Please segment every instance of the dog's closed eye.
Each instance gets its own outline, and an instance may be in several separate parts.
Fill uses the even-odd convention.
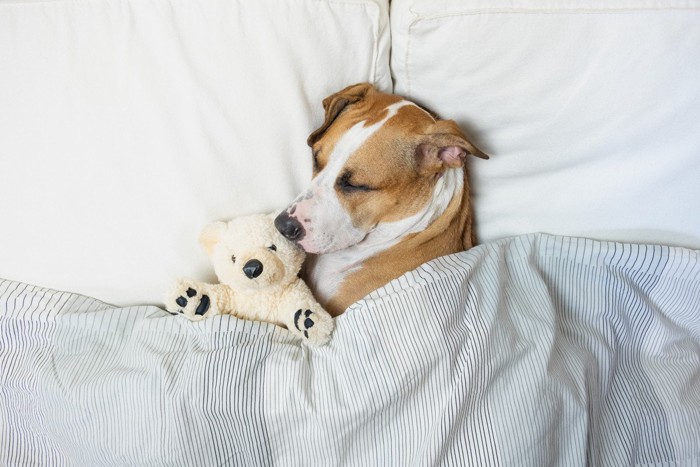
[[[348,171],[341,176],[337,179],[336,185],[342,192],[347,194],[359,192],[367,192],[375,190],[368,185],[362,184],[352,181],[352,172]]]

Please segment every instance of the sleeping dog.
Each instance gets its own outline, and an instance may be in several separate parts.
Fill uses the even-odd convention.
[[[471,248],[474,242],[468,180],[465,163],[467,153],[487,160],[487,155],[470,142],[453,121],[439,119],[419,106],[396,95],[382,93],[369,84],[363,83],[348,87],[324,99],[325,122],[307,138],[313,154],[313,178],[311,184],[275,220],[276,227],[285,236],[311,254],[306,278],[320,303],[334,316],[341,314],[348,306],[368,293],[431,259]]]

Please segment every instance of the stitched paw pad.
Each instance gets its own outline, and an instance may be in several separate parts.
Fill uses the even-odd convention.
[[[315,346],[320,346],[326,344],[329,340],[334,327],[333,319],[326,313],[315,312],[310,309],[298,309],[294,315],[294,325],[297,331],[307,339],[309,343]]]
[[[215,303],[207,294],[203,292],[199,284],[188,280],[180,280],[173,288],[166,299],[166,308],[170,313],[182,314],[191,320],[201,320],[213,314],[216,314]]]

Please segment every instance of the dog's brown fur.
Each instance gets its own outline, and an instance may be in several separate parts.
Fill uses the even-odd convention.
[[[448,168],[463,167],[463,190],[452,198],[444,212],[422,231],[406,235],[398,243],[364,260],[359,268],[352,266],[333,296],[321,303],[333,315],[339,315],[351,304],[375,289],[430,260],[470,248],[474,245],[468,174],[463,158],[467,153],[483,158],[489,157],[472,144],[453,121],[436,119],[430,113],[415,105],[405,105],[359,148],[342,168],[352,174],[353,183],[373,187],[367,193],[346,195],[337,189],[341,206],[351,215],[354,225],[366,231],[379,224],[404,219],[418,212],[430,201],[436,182]],[[324,169],[336,144],[355,123],[364,121],[365,127],[381,121],[387,116],[389,106],[404,99],[399,96],[382,93],[367,83],[361,83],[344,89],[326,98],[323,103],[326,112],[324,124],[309,136],[308,141],[314,152],[314,176]],[[456,149],[460,155],[444,158],[444,148]]]
[[[331,315],[336,316],[340,314],[350,305],[377,288],[430,260],[471,248],[475,242],[472,225],[472,219],[469,198],[468,178],[465,170],[465,189],[460,199],[453,199],[445,213],[422,232],[410,235],[396,246],[365,261],[363,268],[347,276],[338,292],[329,302],[324,305]]]

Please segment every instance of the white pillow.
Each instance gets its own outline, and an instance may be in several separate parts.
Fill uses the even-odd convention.
[[[305,137],[323,120],[322,97],[357,81],[371,81],[390,91],[388,0],[201,0],[170,0],[0,2],[0,260],[0,277],[91,295],[115,304],[158,303],[172,279],[182,274],[207,279],[211,268],[197,241],[199,231],[208,221],[280,208],[295,196],[311,177],[311,160]]]
[[[489,161],[471,160],[477,231],[480,242],[535,231],[623,241],[662,243],[700,249],[700,1],[663,0],[569,1],[499,0],[393,0],[392,5],[392,66],[396,92],[419,100],[447,118],[455,118],[492,157]]]

